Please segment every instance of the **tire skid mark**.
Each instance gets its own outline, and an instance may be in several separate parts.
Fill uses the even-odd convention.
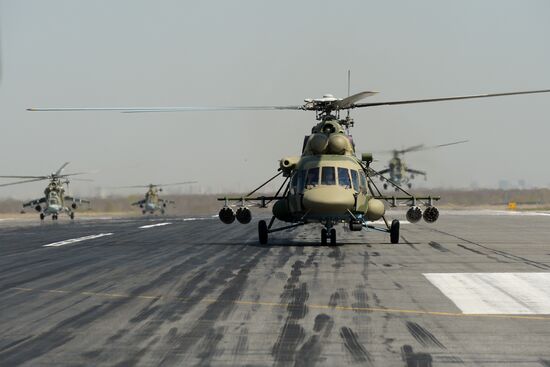
[[[535,267],[539,269],[550,270],[550,265],[525,258],[520,256],[514,255],[505,251],[497,250],[461,237],[448,232],[443,231],[427,227],[422,226],[422,227],[434,232],[443,234],[460,240],[476,246],[480,247],[493,253],[515,261],[520,262]]]
[[[33,360],[62,346],[75,338],[71,331],[76,330],[96,319],[97,315],[106,303],[97,304],[58,323],[51,329],[21,343],[8,350],[0,352],[0,359],[2,363],[8,366],[20,365]]]
[[[481,255],[485,256],[490,259],[495,261],[498,263],[511,263],[508,261],[504,261],[495,256],[492,256],[488,254],[483,252],[469,247],[461,244],[457,244],[457,246],[462,248],[468,251]]]
[[[172,365],[177,364],[178,357],[184,356],[186,352],[198,342],[202,340],[202,351],[200,364],[209,364],[210,359],[212,354],[216,354],[217,347],[223,336],[223,332],[219,338],[219,328],[215,328],[214,324],[217,320],[226,318],[233,311],[236,306],[235,302],[227,302],[233,300],[238,300],[241,296],[244,289],[244,284],[247,282],[249,273],[269,251],[269,249],[263,248],[256,248],[249,258],[241,262],[226,261],[226,268],[240,269],[236,275],[226,283],[226,286],[214,302],[209,304],[206,309],[196,322],[184,334],[176,334],[174,341],[176,342],[168,343],[169,347],[169,351],[163,355],[159,362],[159,365]],[[178,354],[172,354],[170,350],[177,350]],[[242,259],[242,253],[237,256]],[[208,349],[208,353],[204,352]]]
[[[413,249],[418,251],[418,249],[413,243],[409,241],[402,235],[400,236],[401,238],[405,243],[406,244],[410,247],[413,248]]]
[[[433,334],[418,324],[417,323],[408,321],[406,325],[409,332],[422,346],[427,347],[435,346],[443,349],[447,349]]]
[[[430,241],[429,244],[429,246],[439,251],[444,253],[448,252],[452,252],[450,250],[444,247],[440,244],[436,242],[432,241]]]
[[[319,341],[315,338],[308,340],[299,350],[298,347],[305,339],[306,333],[302,326],[298,324],[298,321],[304,318],[308,311],[306,302],[309,297],[307,283],[300,283],[300,277],[302,273],[302,269],[310,267],[318,253],[317,249],[307,256],[306,262],[298,260],[292,265],[290,277],[288,278],[280,297],[282,303],[288,303],[286,320],[272,349],[272,354],[277,366],[287,365],[293,362],[297,364],[306,362],[306,355],[311,359],[311,353],[320,348]]]
[[[331,294],[330,299],[328,305],[331,307],[343,306],[347,306],[348,304],[348,299],[349,297],[345,288],[338,288],[335,292]]]
[[[340,337],[342,338],[344,345],[346,349],[350,354],[354,362],[358,363],[362,363],[371,366],[372,364],[372,359],[370,355],[367,351],[365,347],[359,341],[357,336],[351,328],[345,327],[340,328]]]
[[[174,276],[180,276],[182,270],[189,270],[194,268],[192,259],[188,259],[160,274],[157,278],[147,284],[139,286],[130,291],[130,297],[125,299],[119,299],[115,302],[109,301],[96,305],[85,311],[75,316],[66,319],[60,322],[50,329],[21,344],[20,346],[9,351],[8,360],[14,360],[24,362],[33,358],[37,358],[66,343],[73,339],[72,331],[84,328],[94,322],[103,318],[108,314],[112,312],[125,307],[132,301],[133,296],[138,296],[172,280]],[[113,362],[112,356],[106,359],[111,363]],[[56,272],[63,272],[63,269],[57,269]],[[0,359],[4,360],[4,356],[0,355]],[[217,251],[211,248],[211,252]],[[78,302],[82,302],[81,298]]]

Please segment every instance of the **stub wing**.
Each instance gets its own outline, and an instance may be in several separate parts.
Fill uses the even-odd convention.
[[[44,197],[37,199],[24,203],[23,202],[23,207],[32,207],[46,202],[46,198]]]
[[[426,176],[427,174],[426,172],[413,169],[408,168],[405,170],[409,173],[412,173],[413,174]]]
[[[145,199],[141,199],[143,200],[140,200],[131,204],[133,206],[141,205],[145,204],[146,200]]]
[[[90,204],[90,201],[85,199],[69,196],[65,196],[64,199],[66,201],[70,201],[76,204]]]
[[[381,175],[382,175],[389,172],[391,170],[388,168],[386,168],[380,171],[377,172]]]
[[[246,197],[231,197],[217,198],[218,201],[225,201],[227,206],[229,206],[229,202],[239,202],[243,206],[248,202],[257,202],[257,206],[264,208],[273,200],[284,199],[284,196],[262,196],[250,197],[244,196]]]
[[[380,200],[386,201],[391,207],[404,206],[416,206],[422,203],[427,206],[432,206],[434,201],[440,200],[440,196],[412,196],[414,195],[408,196],[388,196],[383,195],[379,196],[374,196],[373,198]]]
[[[158,200],[163,204],[169,205],[167,204],[175,205],[175,201],[171,200],[167,200],[162,199]]]

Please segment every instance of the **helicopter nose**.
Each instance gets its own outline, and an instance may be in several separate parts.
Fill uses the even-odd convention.
[[[354,209],[355,200],[353,195],[353,191],[340,186],[319,186],[306,190],[304,193],[302,202],[305,209],[309,211],[312,214],[319,214],[342,213],[349,209],[350,210]]]

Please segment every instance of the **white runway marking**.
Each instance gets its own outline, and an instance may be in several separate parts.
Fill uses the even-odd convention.
[[[550,216],[550,212],[536,211],[518,211],[504,210],[482,209],[476,210],[460,209],[455,210],[440,210],[441,215],[455,215],[462,216],[460,215],[470,216],[474,215],[487,216]]]
[[[202,217],[200,218],[184,218],[183,221],[191,221],[206,220],[210,220],[215,217]]]
[[[87,236],[73,239],[70,239],[45,245],[42,246],[44,247],[57,247],[83,241],[99,238],[101,237],[113,235],[113,233],[102,233],[100,234]]]
[[[149,225],[140,226],[139,228],[142,229],[150,228],[155,227],[164,226],[172,224],[173,223],[167,222],[162,222],[164,223],[160,223]]]
[[[423,275],[446,296],[465,314],[550,314],[550,273],[430,273]]]

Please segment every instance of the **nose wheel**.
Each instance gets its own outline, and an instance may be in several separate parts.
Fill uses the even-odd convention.
[[[42,213],[40,213],[40,220],[43,221],[45,217],[46,216]]]
[[[395,219],[394,219],[391,224],[390,231],[390,240],[392,244],[396,244],[399,243],[399,234],[400,224],[399,220]]]
[[[330,241],[330,246],[335,246],[336,244],[336,231],[333,227],[329,230],[325,228],[324,227],[321,231],[321,243],[322,247],[327,245],[327,240]]]
[[[260,220],[258,223],[258,228],[259,240],[260,244],[264,245],[267,244],[268,240],[268,228],[267,224],[265,220]]]

